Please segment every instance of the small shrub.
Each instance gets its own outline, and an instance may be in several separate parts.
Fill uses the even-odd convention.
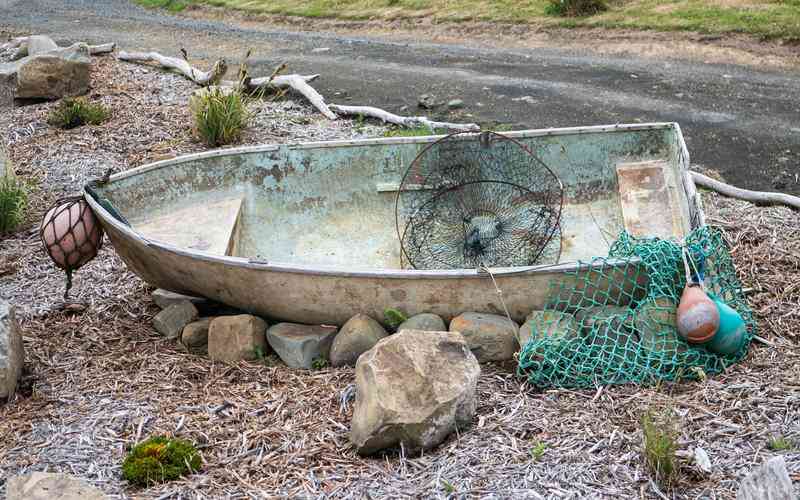
[[[125,459],[122,466],[123,478],[132,483],[141,486],[145,486],[176,479],[182,476],[190,474],[199,470],[201,463],[200,455],[190,442],[180,439],[174,439],[158,436],[146,440],[133,448]]]
[[[794,443],[790,440],[783,436],[776,436],[771,438],[768,442],[768,448],[773,451],[783,451],[790,450],[794,448]]]
[[[0,178],[0,235],[8,233],[18,228],[24,219],[28,198],[28,193],[25,184],[12,174],[8,174]]]
[[[678,431],[671,410],[667,410],[658,415],[652,411],[647,412],[642,418],[644,458],[647,465],[657,482],[663,486],[669,487],[676,477],[678,470],[676,454]]]
[[[315,370],[319,370],[323,369],[327,367],[329,363],[327,359],[323,356],[319,356],[321,357],[314,358],[312,361],[312,368]]]
[[[593,15],[607,10],[607,5],[605,0],[550,0],[545,9],[545,13],[549,15],[569,17],[577,17]]]
[[[86,124],[97,125],[107,120],[111,115],[110,110],[106,107],[99,103],[91,103],[83,98],[64,98],[59,102],[58,106],[51,111],[48,116],[48,123],[53,126],[64,129],[72,129]]]
[[[384,312],[384,317],[387,324],[393,329],[397,328],[404,322],[408,319],[405,314],[398,310],[393,308],[386,308]]]
[[[216,87],[212,87],[190,98],[190,106],[194,121],[194,127],[198,137],[210,147],[216,147],[232,143],[238,140],[250,119],[250,115],[246,108],[245,98],[241,92],[224,90]]]

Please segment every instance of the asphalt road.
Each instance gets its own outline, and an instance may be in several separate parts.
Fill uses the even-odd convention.
[[[117,42],[124,49],[152,49],[176,55],[178,47],[186,47],[193,57],[213,59],[222,56],[235,61],[249,49],[253,49],[253,74],[269,73],[278,62],[286,61],[294,72],[322,74],[315,86],[332,102],[376,105],[394,111],[416,112],[417,96],[428,92],[442,101],[461,99],[467,104],[461,112],[474,115],[460,118],[483,123],[506,123],[518,127],[534,128],[660,121],[675,121],[681,123],[693,163],[718,170],[727,181],[752,189],[779,190],[800,195],[800,70],[774,70],[730,64],[704,64],[675,58],[665,59],[603,55],[590,51],[552,48],[504,49],[448,44],[399,41],[376,37],[358,37],[286,29],[272,26],[192,19],[143,9],[122,0],[0,0],[0,29],[13,33],[46,33],[61,41]]]

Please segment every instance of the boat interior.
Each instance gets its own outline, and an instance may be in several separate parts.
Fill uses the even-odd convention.
[[[404,269],[395,221],[395,203],[400,183],[410,163],[435,136],[237,148],[166,160],[116,175],[111,182],[97,188],[98,195],[111,205],[142,238],[210,255],[242,257],[261,262],[349,269]],[[541,264],[574,262],[607,255],[610,245],[623,229],[639,236],[681,238],[691,229],[689,208],[681,171],[686,159],[682,157],[679,131],[674,123],[624,128],[596,127],[508,133],[535,154],[558,178],[564,187],[559,233],[541,257]],[[461,140],[478,140],[474,135]]]

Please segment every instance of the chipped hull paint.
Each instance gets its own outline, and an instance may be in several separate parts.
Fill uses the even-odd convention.
[[[236,195],[244,198],[243,223],[235,255],[215,255],[156,241],[117,221],[89,196],[89,203],[103,224],[115,248],[131,270],[155,287],[204,296],[268,318],[297,322],[341,324],[358,312],[382,319],[385,307],[396,307],[409,314],[432,312],[449,319],[464,311],[502,313],[504,309],[492,279],[473,270],[425,271],[400,269],[394,225],[392,194],[380,193],[375,184],[395,183],[418,150],[436,137],[418,137],[239,148],[191,155],[142,167],[114,176],[101,191],[130,220],[164,212],[189,201]],[[570,279],[569,274],[585,264],[574,262],[603,252],[620,223],[614,164],[620,161],[663,159],[683,178],[682,200],[687,204],[692,227],[703,224],[702,208],[687,170],[688,155],[677,123],[539,130],[508,133],[531,147],[560,176],[565,185],[565,222],[574,226],[565,234],[561,261],[534,267],[492,269],[511,317],[520,323],[531,310],[544,307],[550,287]],[[321,217],[332,225],[319,231]],[[590,230],[588,219],[601,221]]]

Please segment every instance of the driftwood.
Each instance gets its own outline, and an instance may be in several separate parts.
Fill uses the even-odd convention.
[[[12,50],[15,50],[11,56],[11,60],[18,60],[29,55],[28,42],[30,37],[18,37],[0,46],[0,53]],[[113,41],[109,43],[94,45],[86,44],[89,50],[89,55],[95,55],[112,52],[116,45]],[[64,47],[59,47],[52,41],[52,46],[54,50]],[[40,36],[37,38],[44,38],[49,40],[49,37]]]
[[[337,119],[337,115],[358,115],[376,118],[386,122],[406,127],[426,126],[433,131],[438,128],[459,131],[479,131],[480,127],[475,123],[462,124],[432,121],[423,116],[411,117],[403,117],[375,107],[361,106],[328,105],[322,95],[310,85],[319,75],[282,75],[276,74],[286,66],[282,65],[269,77],[252,78],[240,71],[241,82],[220,81],[227,69],[224,59],[217,61],[209,72],[204,72],[192,67],[186,60],[185,50],[183,59],[167,57],[155,52],[142,53],[121,51],[116,57],[120,60],[134,62],[155,62],[163,67],[176,70],[194,82],[202,86],[218,85],[224,88],[243,88],[251,92],[262,88],[291,89],[304,97],[325,116],[332,120]]]
[[[337,105],[333,104],[328,107],[335,112],[342,115],[361,116],[376,118],[381,120],[385,123],[390,123],[405,127],[411,128],[421,126],[429,128],[432,132],[436,129],[443,129],[459,131],[479,131],[480,127],[475,123],[462,124],[432,121],[423,116],[405,117],[388,112],[379,108],[367,106],[355,106]]]
[[[215,62],[210,71],[202,71],[193,67],[184,59],[169,57],[164,56],[156,52],[131,52],[121,51],[117,56],[118,60],[133,62],[156,62],[162,67],[178,71],[192,81],[202,86],[208,86],[217,84],[227,71],[227,64],[221,59]]]
[[[690,172],[695,183],[700,186],[714,191],[726,196],[748,201],[758,205],[785,205],[800,211],[800,197],[782,193],[774,192],[764,192],[754,191],[738,188],[706,176],[697,172]]]

